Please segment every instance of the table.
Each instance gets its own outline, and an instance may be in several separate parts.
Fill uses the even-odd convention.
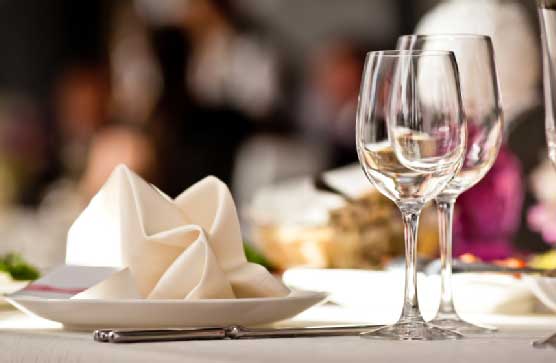
[[[367,340],[356,337],[342,337],[217,341],[201,341],[133,344],[105,344],[93,342],[90,333],[65,331],[57,324],[26,316],[10,308],[3,307],[0,311],[0,362],[7,362],[181,362],[197,362],[201,363],[226,362],[372,362],[380,361],[395,362],[448,362],[452,363],[467,362],[479,363],[504,362],[528,363],[545,362],[556,363],[556,349],[535,349],[530,345],[533,340],[547,336],[552,330],[556,331],[556,316],[491,316],[482,318],[482,322],[493,323],[500,327],[500,332],[488,336],[472,337],[457,341],[415,342],[379,341]],[[336,316],[338,320],[351,320],[351,313],[337,307],[322,306],[311,309],[294,320],[283,324],[294,325],[307,324],[307,321],[319,316]]]

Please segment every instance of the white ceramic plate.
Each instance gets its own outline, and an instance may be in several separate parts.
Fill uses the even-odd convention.
[[[321,269],[298,268],[285,271],[283,277],[284,282],[291,287],[299,289],[311,289],[329,293],[329,300],[345,307],[375,312],[380,321],[389,320],[395,321],[399,316],[403,303],[404,276],[403,271],[380,271],[337,269]],[[456,308],[459,312],[471,314],[526,314],[533,310],[535,299],[529,288],[522,281],[507,275],[497,274],[455,274],[454,279],[454,291]],[[427,276],[423,274],[418,274],[420,308],[425,318],[432,318],[436,312],[440,298],[440,281],[438,276]]]
[[[328,294],[318,292],[294,291],[288,297],[271,298],[220,299],[191,301],[177,300],[95,300],[47,299],[34,297],[18,296],[6,297],[8,301],[24,312],[36,315],[43,318],[62,323],[66,328],[84,330],[113,327],[128,328],[148,328],[181,327],[242,325],[251,326],[271,323],[289,318],[324,300]]]
[[[555,312],[556,312],[556,278],[548,277],[529,276],[525,279],[532,292],[535,294],[535,295],[546,307]]]

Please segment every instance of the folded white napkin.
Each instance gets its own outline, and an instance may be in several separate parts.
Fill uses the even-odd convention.
[[[68,233],[66,264],[122,267],[120,271],[73,298],[136,298],[159,299],[207,299],[286,296],[290,291],[262,266],[247,262],[243,249],[240,227],[233,199],[226,185],[215,177],[207,177],[185,191],[174,200],[143,180],[125,166],[118,166],[105,184],[74,223]]]

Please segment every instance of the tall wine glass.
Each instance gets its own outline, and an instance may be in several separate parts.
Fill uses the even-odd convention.
[[[453,53],[442,51],[381,51],[367,53],[357,112],[356,142],[360,162],[367,177],[381,193],[396,203],[401,211],[404,225],[406,262],[405,269],[405,295],[402,313],[398,323],[365,333],[363,337],[400,340],[435,340],[460,338],[461,334],[429,325],[422,318],[418,304],[416,278],[416,263],[417,231],[420,212],[425,204],[437,195],[445,187],[462,165],[465,150],[466,128],[463,116],[457,67]]]
[[[444,34],[442,35],[409,35],[400,37],[398,41],[398,49],[410,50],[442,50],[454,52],[458,66],[461,84],[461,92],[464,114],[467,122],[468,134],[467,151],[462,169],[440,194],[435,198],[439,220],[441,263],[441,299],[437,315],[430,323],[437,326],[463,333],[477,333],[494,331],[495,328],[478,326],[465,321],[458,316],[453,303],[452,282],[452,230],[454,205],[458,196],[481,180],[492,166],[497,156],[501,144],[503,125],[503,117],[492,44],[489,36],[466,34]]]

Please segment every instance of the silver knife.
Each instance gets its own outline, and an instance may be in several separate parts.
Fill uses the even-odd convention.
[[[210,340],[235,339],[285,338],[306,337],[341,336],[354,336],[370,330],[381,327],[382,325],[329,326],[325,327],[281,328],[248,328],[237,325],[225,327],[190,328],[178,329],[148,329],[144,330],[130,329],[106,329],[96,330],[93,335],[95,341],[101,342],[118,343],[156,342],[167,341]]]

